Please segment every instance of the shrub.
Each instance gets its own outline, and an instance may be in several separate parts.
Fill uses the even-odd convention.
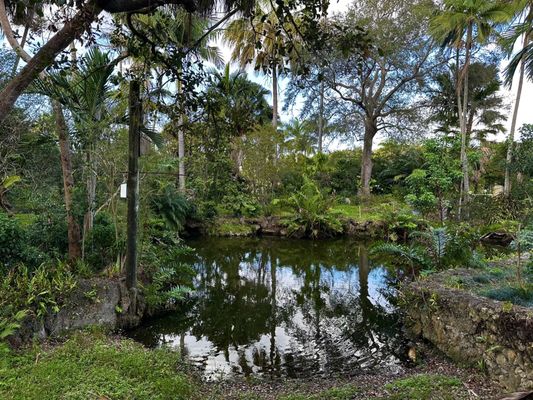
[[[66,218],[64,214],[58,213],[47,215],[41,215],[29,226],[28,233],[29,241],[43,252],[47,254],[52,258],[61,258],[68,252],[68,240]]]
[[[290,235],[299,234],[310,237],[315,238],[319,236],[331,236],[341,232],[343,228],[338,213],[332,212],[331,207],[334,201],[328,198],[322,193],[314,182],[306,177],[304,185],[298,191],[283,202],[295,213],[286,223]]]
[[[86,254],[85,259],[88,265],[92,267],[93,271],[99,271],[114,262],[117,252],[123,248],[123,241],[120,237],[117,241],[116,232],[116,228],[110,215],[102,211],[95,216],[93,228],[87,236],[85,247]]]
[[[18,263],[24,261],[24,255],[27,245],[27,234],[22,228],[17,220],[8,216],[4,213],[0,213],[0,272],[4,272]]]
[[[177,191],[177,189],[172,185],[166,185],[153,196],[150,201],[150,206],[154,213],[165,221],[170,228],[178,231],[184,228],[186,220],[193,212],[193,207],[185,197]]]
[[[21,264],[11,270],[0,282],[0,309],[4,316],[16,315],[20,310],[28,310],[38,317],[42,317],[51,312],[58,312],[67,297],[76,286],[76,280],[66,264],[60,262],[55,264],[43,264],[33,271],[30,271],[25,265]]]
[[[47,257],[34,246],[27,232],[17,219],[9,217],[4,213],[0,213],[0,273],[5,273],[20,263],[25,263],[31,270],[47,260]]]

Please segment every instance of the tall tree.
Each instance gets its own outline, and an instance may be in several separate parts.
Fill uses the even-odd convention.
[[[512,86],[517,67],[519,68],[517,89],[516,94],[511,126],[509,133],[506,158],[506,163],[504,181],[504,194],[509,197],[511,188],[510,168],[513,156],[516,126],[525,76],[527,66],[528,70],[528,75],[531,80],[533,77],[533,46],[532,42],[533,32],[533,3],[529,1],[518,0],[516,13],[523,19],[517,24],[513,25],[504,37],[504,45],[507,49],[510,56],[512,54],[515,44],[521,37],[523,41],[522,49],[514,56],[505,72],[506,76],[506,83],[509,88]]]
[[[236,19],[229,24],[224,35],[225,41],[233,47],[232,60],[238,62],[242,68],[249,64],[253,64],[255,70],[260,71],[270,75],[272,80],[272,101],[273,105],[272,126],[277,129],[279,116],[278,95],[278,78],[285,70],[290,57],[296,57],[297,50],[294,42],[288,47],[287,42],[294,40],[293,36],[296,32],[281,21],[275,9],[268,5],[257,4],[255,13],[256,17],[251,19],[245,18]]]
[[[34,1],[28,3],[24,0],[10,0],[9,5],[20,7],[36,7],[50,4],[66,8],[65,13],[58,13],[58,15],[73,15],[64,21],[63,26],[57,29],[55,25],[51,28],[55,33],[49,40],[45,42],[21,70],[3,89],[0,96],[0,122],[12,108],[15,102],[22,93],[40,73],[51,65],[54,61],[69,45],[90,29],[92,24],[104,10],[111,13],[126,13],[129,17],[133,14],[152,11],[161,6],[168,5],[180,6],[191,12],[204,12],[211,11],[221,3],[212,0],[197,2],[190,0],[91,0],[71,2],[60,0]],[[319,39],[313,26],[325,11],[324,0],[292,0],[285,3],[276,4],[283,21],[293,21],[291,10],[298,9],[306,11],[308,16],[305,20],[306,30],[310,39],[318,43]],[[222,5],[228,13],[218,22],[221,23],[239,12],[250,15],[254,7],[254,0],[224,0]],[[157,45],[151,48],[157,51]],[[141,34],[141,39],[147,39]]]
[[[450,45],[456,49],[457,59],[457,64],[459,68],[459,58],[460,50],[464,45],[464,60],[457,77],[456,91],[461,139],[461,149],[460,156],[463,174],[462,195],[463,206],[469,201],[470,184],[469,167],[467,152],[467,145],[469,90],[469,69],[472,58],[472,52],[475,44],[485,44],[490,36],[495,30],[498,24],[505,22],[510,19],[510,10],[508,5],[501,2],[482,0],[444,0],[442,9],[430,22],[430,31],[435,38],[445,45]]]
[[[219,66],[223,66],[223,59],[219,47],[209,44],[220,35],[220,29],[209,30],[211,23],[209,19],[188,13],[182,10],[170,13],[168,9],[163,8],[149,15],[138,15],[130,20],[130,25],[134,25],[136,30],[142,31],[151,43],[160,42],[159,47],[168,54],[172,54],[178,51],[186,52],[191,44],[198,44],[193,55],[203,61],[209,62]],[[184,69],[197,67],[189,62],[184,62],[178,55],[176,68],[175,93],[172,99],[172,103],[159,108],[170,117],[173,126],[172,133],[177,139],[178,145],[178,185],[181,192],[185,191],[186,173],[185,150],[186,104],[184,97],[184,76],[188,71],[184,71]],[[157,64],[162,70],[160,77],[168,72],[168,64],[164,61]],[[128,44],[123,44],[126,49]],[[155,64],[151,61],[150,65]]]
[[[372,173],[372,150],[374,139],[380,130],[400,130],[409,126],[408,121],[426,104],[424,94],[426,77],[440,62],[433,57],[434,53],[432,42],[425,34],[429,14],[429,10],[420,4],[398,0],[381,1],[373,0],[357,0],[346,16],[333,22],[333,27],[342,27],[337,34],[337,51],[324,73],[324,78],[329,86],[359,119],[359,125],[363,125],[363,150],[359,192],[363,196],[369,196],[371,191],[370,184]],[[366,31],[371,44],[363,53],[355,53],[351,45],[361,41],[362,30]]]
[[[114,69],[115,63],[111,61],[109,56],[96,48],[91,48],[76,69],[72,70],[69,74],[55,73],[42,80],[37,81],[36,86],[40,92],[48,95],[70,110],[73,117],[78,137],[83,149],[85,159],[84,170],[86,185],[87,210],[84,219],[82,249],[83,256],[86,233],[92,229],[96,206],[97,166],[97,156],[96,152],[97,144],[109,130],[109,126],[117,117],[111,112],[115,102],[112,97],[110,79]]]
[[[56,131],[58,138],[61,157],[61,163],[63,175],[64,191],[64,198],[67,221],[68,249],[69,257],[71,261],[75,260],[81,256],[80,238],[80,228],[73,214],[73,208],[72,195],[74,187],[74,181],[72,167],[70,145],[68,130],[61,105],[57,100],[52,99],[52,107],[56,123]],[[28,27],[30,26],[33,15],[33,10],[29,10],[26,20],[26,25],[22,41],[19,43],[12,30],[4,0],[0,0],[0,25],[10,45],[17,55],[17,61],[12,69],[15,73],[19,58],[28,63],[32,58],[24,49],[25,37],[28,33]],[[41,73],[42,78],[47,74]]]

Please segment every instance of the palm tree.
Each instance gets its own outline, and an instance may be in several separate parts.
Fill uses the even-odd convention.
[[[509,5],[498,2],[483,0],[445,0],[443,10],[430,21],[430,33],[445,45],[449,45],[456,49],[457,68],[458,68],[456,88],[457,102],[461,139],[461,161],[463,173],[463,182],[461,199],[465,205],[469,199],[470,184],[469,175],[469,168],[467,154],[467,126],[469,95],[469,68],[471,63],[473,46],[477,43],[484,44],[495,30],[497,25],[510,19]],[[463,66],[459,69],[459,57],[460,49],[464,46],[465,52]]]
[[[509,89],[512,85],[516,70],[519,66],[519,77],[514,107],[511,126],[509,133],[506,161],[504,184],[504,195],[509,196],[511,188],[510,171],[510,167],[513,157],[514,141],[517,119],[525,75],[526,66],[528,70],[528,78],[533,79],[533,43],[530,42],[533,35],[533,2],[518,1],[517,14],[524,16],[523,20],[517,24],[512,26],[508,33],[504,37],[504,46],[511,55],[516,41],[523,36],[523,43],[522,48],[512,59],[505,72],[505,82]]]
[[[110,59],[109,55],[102,52],[97,48],[91,48],[76,69],[67,75],[56,73],[45,79],[36,81],[37,90],[57,100],[72,113],[76,129],[85,154],[85,169],[87,209],[84,220],[84,234],[92,229],[96,206],[97,165],[96,160],[96,146],[98,142],[109,129],[109,125],[116,119],[112,112],[114,102],[111,90],[110,78],[113,72],[115,64]]]
[[[246,141],[246,134],[252,130],[256,125],[266,123],[272,114],[272,110],[265,97],[269,95],[269,91],[259,84],[250,81],[242,71],[231,72],[228,63],[223,71],[211,70],[211,78],[206,90],[207,103],[206,108],[206,113],[216,119],[215,125],[225,126],[231,137]],[[238,174],[242,171],[243,153],[241,145],[232,154]]]
[[[232,61],[237,61],[242,68],[249,64],[253,64],[255,70],[271,75],[272,81],[272,104],[273,109],[272,122],[273,127],[278,128],[278,77],[284,71],[286,62],[295,56],[298,51],[295,45],[285,46],[289,42],[295,39],[288,36],[289,28],[285,29],[282,25],[275,11],[267,6],[257,4],[255,13],[256,17],[251,20],[247,18],[236,19],[229,24],[224,35],[225,42],[233,46]]]
[[[81,254],[80,239],[80,228],[73,214],[72,208],[72,195],[74,187],[74,181],[72,167],[70,145],[67,128],[61,104],[56,100],[52,99],[51,103],[55,120],[58,139],[61,157],[61,165],[63,177],[64,196],[67,224],[68,246],[68,256],[71,261],[78,259]],[[24,49],[25,42],[36,11],[40,11],[38,4],[28,9],[23,17],[23,21],[17,21],[17,17],[14,22],[24,22],[25,26],[24,32],[20,42],[16,38],[9,21],[7,8],[4,1],[0,0],[0,23],[3,33],[10,45],[17,54],[17,58],[12,71],[15,73],[20,58],[29,63],[32,58]],[[47,75],[43,72],[41,72],[41,78]]]
[[[286,137],[285,144],[292,150],[298,153],[301,153],[307,156],[312,153],[317,143],[316,138],[312,136],[312,130],[308,121],[302,121],[296,118],[292,118],[288,123],[284,124],[284,132]]]
[[[223,63],[223,58],[218,47],[208,44],[219,37],[220,30],[216,29],[209,32],[210,20],[200,16],[194,16],[180,9],[176,12],[165,9],[161,9],[150,15],[137,15],[134,22],[141,27],[144,32],[153,32],[154,40],[160,40],[168,49],[169,54],[176,48],[185,49],[194,43],[198,45],[195,54],[204,60],[220,67]],[[183,93],[182,76],[179,76],[176,82],[177,101],[174,108],[175,114],[173,120],[177,131],[176,135],[178,143],[178,185],[181,192],[185,192],[186,180],[185,151],[185,134],[183,126],[186,118],[183,108],[183,103],[180,98]],[[183,74],[183,69],[179,68],[179,74]]]

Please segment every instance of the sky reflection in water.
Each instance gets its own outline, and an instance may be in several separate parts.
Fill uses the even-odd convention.
[[[213,380],[252,375],[260,377],[303,377],[353,374],[374,368],[400,368],[404,345],[394,305],[394,290],[390,287],[387,270],[382,266],[372,264],[366,247],[348,240],[310,241],[273,238],[256,239],[228,238],[203,238],[188,243],[196,252],[184,261],[192,263],[197,273],[195,280],[196,291],[177,313],[153,320],[131,333],[132,337],[152,347],[167,345],[180,350],[182,355],[201,370],[205,379]]]

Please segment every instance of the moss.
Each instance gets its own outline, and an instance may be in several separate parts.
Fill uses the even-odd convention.
[[[62,345],[51,349],[37,347],[25,353],[4,358],[0,364],[0,398],[6,400],[23,399],[27,400],[84,399],[137,399],[164,400],[197,399],[195,385],[191,378],[178,370],[179,355],[168,350],[148,350],[130,340],[112,340],[97,332],[76,334]]]
[[[453,400],[461,398],[461,394],[462,384],[460,380],[454,377],[450,377],[441,375],[425,375],[425,374],[397,380],[384,386],[391,394],[380,399],[387,400]]]

